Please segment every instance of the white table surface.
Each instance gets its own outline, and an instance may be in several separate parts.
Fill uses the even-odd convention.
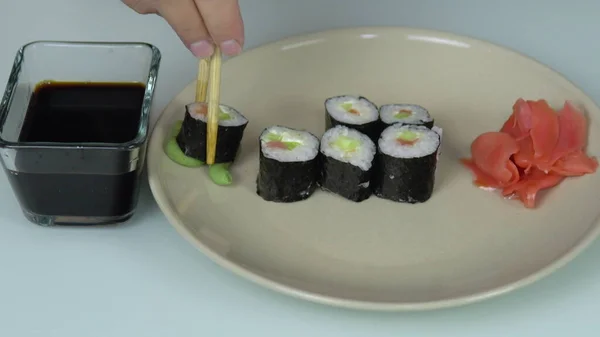
[[[43,228],[28,223],[23,217],[3,173],[0,178],[0,337],[75,337],[284,336],[370,336],[467,337],[574,336],[600,336],[600,244],[595,244],[569,265],[538,283],[502,297],[466,307],[421,313],[374,313],[342,310],[300,301],[269,291],[240,278],[217,266],[179,236],[158,209],[146,183],[143,188],[138,213],[127,225],[111,228]],[[538,59],[565,74],[600,103],[600,2],[595,0],[506,0],[502,1],[462,0],[241,0],[246,24],[247,47],[252,47],[290,35],[352,25],[406,25],[445,30],[485,39],[513,48]],[[0,84],[4,87],[16,50],[28,41],[43,39],[80,40],[143,40],[157,45],[162,50],[163,58],[153,112],[153,122],[172,97],[195,77],[195,61],[182,46],[166,24],[159,17],[137,15],[116,0],[0,0]]]

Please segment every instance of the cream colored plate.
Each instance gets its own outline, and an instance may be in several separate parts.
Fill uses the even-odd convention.
[[[194,82],[169,104],[156,126],[149,145],[148,160],[150,184],[159,206],[179,233],[223,267],[266,287],[307,300],[345,307],[380,310],[420,310],[459,305],[490,298],[538,280],[572,259],[598,235],[600,174],[569,179],[543,196],[537,210],[527,210],[519,203],[473,187],[471,174],[458,163],[459,157],[468,155],[471,141],[482,132],[499,129],[517,98],[547,98],[551,104],[562,104],[565,99],[572,99],[586,108],[590,116],[590,155],[600,154],[599,108],[581,91],[554,71],[518,54],[485,42],[445,33],[406,28],[356,28],[330,31],[290,38],[254,49],[226,62],[222,74],[222,102],[237,108],[250,119],[238,161],[233,168],[235,184],[229,187],[217,187],[210,182],[204,168],[192,169],[178,166],[163,155],[163,145],[173,121],[183,119],[184,105],[194,100]],[[374,197],[362,203],[355,203],[318,191],[309,200],[293,204],[277,204],[264,201],[254,193],[258,164],[258,135],[263,128],[275,124],[307,129],[320,136],[324,130],[324,101],[327,97],[347,93],[361,94],[380,104],[401,102],[420,104],[428,108],[445,132],[434,195],[427,203],[416,205],[395,204]]]

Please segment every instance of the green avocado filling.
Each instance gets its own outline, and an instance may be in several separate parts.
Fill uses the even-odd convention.
[[[274,133],[269,133],[266,137],[269,143],[277,144],[281,147],[283,147],[288,150],[292,150],[301,145],[302,145],[302,143],[294,140],[287,140],[285,136],[285,135],[278,134]]]
[[[356,139],[346,136],[342,135],[332,142],[331,145],[345,152],[353,152],[357,150],[360,146],[361,144],[360,140]]]
[[[414,142],[419,139],[419,134],[413,131],[407,130],[399,133],[398,138],[398,140],[411,143]]]
[[[351,102],[341,103],[341,108],[348,112],[353,108],[353,104]]]
[[[393,116],[397,119],[403,119],[411,116],[412,114],[413,113],[409,110],[401,110]]]
[[[231,120],[232,118],[230,114],[226,112],[221,108],[220,108],[218,116],[219,120]]]
[[[354,115],[360,115],[360,111],[354,108],[352,102],[344,102],[339,106],[347,112]]]

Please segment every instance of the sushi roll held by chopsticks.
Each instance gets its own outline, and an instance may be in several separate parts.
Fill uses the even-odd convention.
[[[186,156],[190,157],[203,162],[207,161],[208,108],[206,103],[192,103],[186,105],[185,114],[181,130],[176,139],[178,146]],[[220,103],[216,149],[214,164],[227,163],[231,163],[235,161],[248,122],[247,118],[234,108]]]
[[[247,118],[235,108],[219,103],[220,62],[218,60],[220,54],[215,54],[214,58],[210,60],[204,59],[200,60],[198,71],[195,102],[190,104],[186,105],[184,119],[181,126],[181,130],[176,137],[177,144],[184,155],[210,165],[216,164],[231,163],[235,160],[248,122]],[[207,90],[210,96],[207,103]],[[218,112],[214,118],[214,110]]]

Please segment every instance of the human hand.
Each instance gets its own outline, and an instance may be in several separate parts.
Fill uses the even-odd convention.
[[[223,54],[229,56],[234,56],[241,52],[244,40],[244,30],[242,18],[237,0],[122,0],[128,7],[141,14],[156,14],[164,18],[173,29],[188,49],[198,58],[205,58],[211,56],[214,51],[214,44],[219,45]]]

